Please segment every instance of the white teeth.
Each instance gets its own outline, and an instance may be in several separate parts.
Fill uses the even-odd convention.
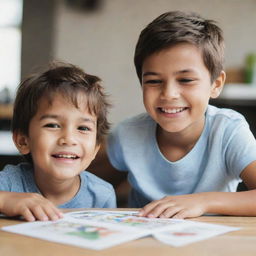
[[[62,154],[64,155],[57,155],[58,158],[63,158],[74,159],[78,157],[75,155],[68,155]]]
[[[186,108],[179,108],[173,109],[161,108],[162,111],[166,113],[174,114],[180,112],[181,112]]]

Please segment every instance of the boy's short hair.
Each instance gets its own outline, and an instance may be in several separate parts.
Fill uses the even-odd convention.
[[[155,19],[143,29],[140,35],[136,46],[134,60],[137,74],[141,83],[142,81],[142,66],[146,58],[155,53],[172,46],[182,43],[190,43],[201,49],[204,63],[209,71],[211,78],[211,83],[215,80],[223,69],[224,55],[224,42],[222,30],[219,28],[213,20],[207,20],[194,13],[186,13],[179,11],[175,11],[171,12],[166,12]]]
[[[108,109],[110,105],[107,100],[106,96],[100,83],[101,79],[96,76],[87,74],[80,68],[74,65],[66,63],[53,61],[49,65],[49,67],[45,71],[34,74],[25,79],[20,85],[17,90],[16,98],[14,103],[14,107],[12,123],[12,132],[19,132],[25,135],[28,135],[29,129],[29,125],[31,120],[37,112],[39,100],[43,97],[49,100],[49,104],[51,104],[55,93],[60,93],[76,107],[78,108],[78,94],[86,94],[87,102],[89,112],[97,117],[97,144],[100,144],[103,140],[109,129],[109,124],[107,117]]]

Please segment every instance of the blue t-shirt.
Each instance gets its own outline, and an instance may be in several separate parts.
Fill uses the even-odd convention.
[[[81,185],[80,183],[80,188],[76,195],[69,201],[63,204],[57,207],[64,208],[116,208],[116,198],[114,190],[112,185],[92,174],[84,170],[80,175]],[[35,182],[33,168],[29,163],[22,163],[16,166],[12,165],[7,165],[0,173],[0,191],[18,192],[39,193],[40,195],[40,191]]]
[[[121,171],[128,171],[128,179],[132,187],[129,202],[129,207],[141,207],[153,200],[160,199],[167,195],[176,195],[212,191],[230,191],[235,192],[240,179],[240,174],[244,168],[252,162],[256,160],[256,141],[246,121],[242,115],[230,109],[222,109],[211,106],[208,106],[203,132],[194,147],[180,160],[173,162],[166,159],[159,149],[156,137],[156,131],[157,125],[148,114],[145,113],[126,120],[122,122],[113,130],[108,139],[107,149],[109,158],[112,165],[117,169]]]

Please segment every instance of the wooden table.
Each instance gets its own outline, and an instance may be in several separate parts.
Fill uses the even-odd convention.
[[[122,244],[108,249],[97,251],[66,245],[46,241],[11,233],[0,231],[0,255],[3,256],[72,256],[87,256],[125,256],[127,255],[132,256],[136,255],[145,256],[160,256],[164,255],[179,256],[242,256],[256,256],[256,217],[243,217],[215,216],[203,216],[192,220],[228,225],[242,228],[241,230],[228,233],[182,247],[177,247],[177,248],[166,245],[150,237],[143,238]],[[0,221],[0,227],[10,225],[21,223],[21,221],[1,218]]]

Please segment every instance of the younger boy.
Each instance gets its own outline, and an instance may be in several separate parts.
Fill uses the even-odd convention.
[[[108,139],[107,148],[108,157],[113,168],[122,171],[128,171],[128,179],[132,187],[128,206],[135,207],[143,207],[140,216],[182,218],[195,217],[207,213],[230,215],[256,216],[256,142],[243,116],[233,110],[221,109],[208,105],[209,99],[218,97],[222,89],[225,79],[223,68],[224,42],[221,29],[212,20],[206,20],[195,14],[181,12],[177,11],[164,13],[150,23],[141,33],[136,47],[134,60],[137,74],[142,86],[144,104],[147,112],[121,122],[113,131]],[[251,191],[241,192],[235,192],[241,178]]]
[[[30,76],[19,86],[15,102],[12,127],[13,139],[18,149],[27,159],[29,163],[22,163],[16,166],[8,165],[0,173],[0,212],[8,216],[21,215],[28,221],[41,220],[56,220],[62,216],[61,211],[55,207],[66,208],[116,207],[115,194],[111,185],[92,174],[84,171],[95,157],[105,134],[107,133],[109,126],[106,116],[109,105],[98,77],[87,74],[77,67],[72,65],[61,63],[52,63],[49,69],[41,73]]]

